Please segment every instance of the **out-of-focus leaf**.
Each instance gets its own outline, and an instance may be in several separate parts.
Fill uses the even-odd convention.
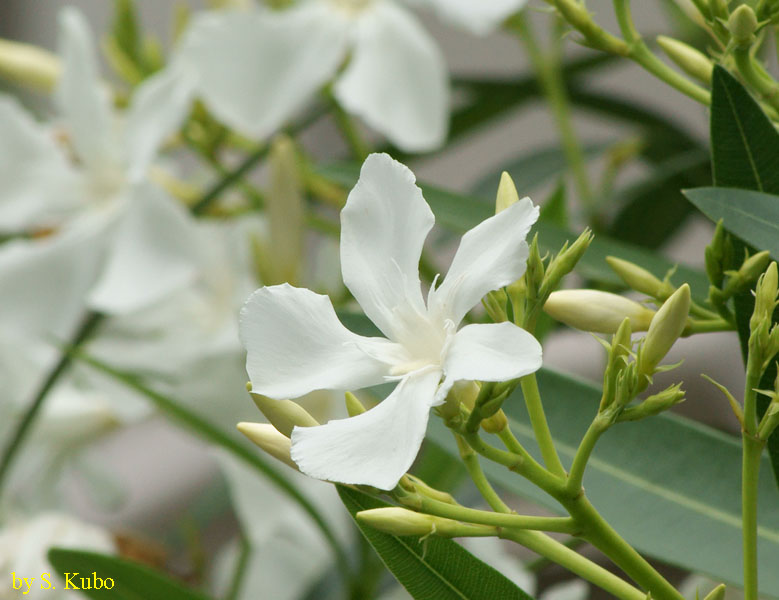
[[[711,126],[712,164],[715,186],[744,189],[779,195],[779,133],[757,103],[743,86],[722,67],[718,66],[714,70],[712,89]],[[749,290],[735,296],[734,301],[736,319],[743,356],[746,360],[749,334],[749,321],[754,308],[754,299]],[[779,486],[779,432],[774,432],[767,442],[776,481]],[[771,389],[776,375],[776,364],[771,362],[759,384],[760,389]],[[761,418],[771,401],[760,394],[757,401],[758,414]],[[736,239],[734,256],[743,256],[744,244]],[[774,313],[774,322],[779,321],[779,310]]]
[[[656,253],[598,234],[576,268],[583,277],[621,288],[622,282],[607,265],[605,258],[611,254],[642,266],[661,278],[675,265]],[[463,233],[494,214],[493,204],[483,199],[467,197],[419,182],[419,184],[436,217],[438,224],[457,233]],[[547,222],[538,222],[534,228],[539,234],[539,240],[542,252],[557,252],[567,239],[570,243],[578,236]],[[338,163],[319,167],[319,173],[349,188],[355,185],[359,172],[359,165],[352,163]],[[680,265],[673,278],[675,283],[688,282],[695,297],[705,298],[708,291],[708,280],[701,271]]]
[[[389,569],[415,600],[457,600],[495,598],[503,600],[530,600],[530,596],[497,571],[473,556],[454,541],[433,536],[423,540],[413,536],[396,536],[380,532],[356,521],[359,529]],[[338,492],[353,519],[358,511],[391,506],[356,490],[338,485]]]
[[[552,193],[540,208],[540,213],[539,218],[541,221],[548,222],[561,228],[568,228],[568,219],[566,186],[563,180],[560,180]]]
[[[76,586],[69,589],[79,589],[84,596],[91,599],[102,600],[109,598],[115,600],[208,600],[209,597],[189,588],[157,571],[143,565],[115,557],[91,552],[69,550],[53,548],[49,552],[48,557],[56,572],[63,580],[62,584],[52,576],[51,581],[57,590],[65,585],[63,573],[74,574],[69,581]],[[95,578],[99,577],[103,587],[97,588],[93,580],[93,572]],[[81,577],[90,582],[92,589],[82,586]],[[110,579],[114,583],[111,589],[106,589],[105,584]]]
[[[589,461],[584,484],[592,503],[626,540],[643,553],[696,572],[706,573],[736,585],[741,585],[740,443],[738,439],[681,417],[665,414],[637,422],[617,424],[602,437]],[[578,444],[597,411],[601,392],[593,386],[542,368],[537,377],[550,427],[564,465],[570,465]],[[773,501],[773,482],[763,478],[759,488],[760,508],[758,536],[761,588],[774,598],[779,594],[779,571],[774,567],[779,553],[779,505]],[[553,511],[565,514],[559,504],[523,478],[496,464],[484,460],[485,471],[493,482],[505,489],[531,499]],[[522,446],[541,459],[519,389],[502,405]],[[439,419],[433,419],[428,436],[456,457],[458,453],[451,434]]]
[[[759,250],[769,250],[774,258],[779,260],[779,196],[741,189],[721,187],[710,187],[686,190],[685,194],[695,206],[715,223],[722,218],[725,229],[736,235],[751,246]]]
[[[567,172],[568,166],[564,151],[560,146],[556,145],[530,151],[519,157],[505,163],[499,168],[479,180],[472,190],[473,195],[481,198],[494,200],[500,175],[504,171],[508,172],[514,181],[520,196],[528,195],[542,185],[559,177]],[[585,145],[582,152],[587,160],[598,158],[612,144],[607,142],[602,142]]]

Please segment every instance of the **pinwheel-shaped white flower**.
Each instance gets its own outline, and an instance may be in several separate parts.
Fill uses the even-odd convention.
[[[298,397],[316,389],[357,389],[393,380],[399,382],[393,392],[376,407],[356,417],[331,421],[323,426],[293,429],[291,456],[303,472],[320,479],[391,489],[413,462],[425,433],[430,408],[441,403],[456,380],[504,381],[537,371],[541,364],[541,346],[529,333],[510,323],[468,325],[457,331],[464,316],[486,293],[515,281],[523,274],[528,253],[525,237],[539,213],[527,197],[465,233],[444,282],[423,298],[418,267],[424,241],[435,220],[410,170],[386,155],[370,155],[341,215],[341,261],[344,281],[365,312],[388,339],[362,337],[342,327],[327,296],[287,285],[260,288],[250,297],[241,313],[241,335],[248,352],[247,369],[255,392],[277,399]]]
[[[127,312],[148,303],[193,278],[193,267],[190,260],[194,245],[187,213],[147,180],[149,167],[165,137],[176,130],[188,109],[195,79],[183,69],[170,69],[150,78],[135,91],[125,112],[114,111],[108,91],[100,78],[92,34],[82,13],[69,7],[60,14],[60,52],[62,72],[55,95],[60,114],[56,125],[63,133],[68,145],[58,144],[50,128],[37,123],[10,97],[0,97],[0,233],[16,233],[40,228],[96,237],[93,252],[105,255],[105,264],[89,298],[93,308],[109,312]]]
[[[388,0],[304,0],[286,11],[256,10],[205,13],[196,18],[182,45],[180,56],[200,76],[199,93],[211,110],[226,123],[248,135],[264,139],[308,103],[317,90],[336,77],[332,91],[342,108],[358,116],[405,151],[428,151],[441,145],[446,135],[449,105],[448,81],[445,61],[435,42],[409,10],[400,3]],[[479,33],[486,33],[523,6],[526,0],[425,0],[445,17]],[[348,64],[339,75],[339,70],[348,56]]]

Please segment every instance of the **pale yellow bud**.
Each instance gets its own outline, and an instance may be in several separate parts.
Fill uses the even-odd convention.
[[[52,91],[60,77],[61,69],[61,63],[55,55],[41,48],[32,45],[4,40],[0,40],[0,76],[15,83],[41,91],[48,92]]]
[[[399,507],[386,507],[361,511],[356,514],[357,521],[388,534],[403,536],[423,536],[428,535],[436,531],[435,523],[438,518]]]
[[[290,456],[291,440],[277,430],[270,424],[242,422],[237,424],[237,429],[250,440],[271,456],[297,470],[299,469]]]
[[[691,301],[691,297],[689,285],[685,283],[662,305],[653,318],[638,357],[639,374],[649,376],[653,375],[657,366],[680,336],[687,323]]]
[[[645,269],[628,261],[611,256],[607,256],[606,260],[609,265],[624,282],[632,289],[647,295],[653,298],[659,298],[664,300],[668,297],[675,291],[673,286],[669,282],[664,282]]]
[[[758,28],[758,19],[753,9],[746,4],[741,4],[730,16],[727,23],[727,27],[731,34],[735,43],[741,46],[750,46],[755,40],[755,33]]]
[[[704,600],[724,600],[726,592],[726,588],[725,584],[721,584],[715,588],[705,596]]]
[[[275,400],[259,394],[252,393],[251,396],[258,408],[273,427],[285,436],[289,437],[292,431],[295,426],[306,427],[318,426],[320,424],[304,409],[296,403],[290,400]]]
[[[497,193],[496,202],[496,214],[498,213],[519,201],[519,196],[512,178],[508,173],[504,171],[501,176]]]
[[[649,327],[655,313],[641,304],[619,295],[595,290],[580,289],[576,290],[563,290],[551,293],[544,306],[544,311],[553,318],[568,325],[581,330],[600,333],[616,333],[625,318],[629,318],[632,331],[645,331]]]
[[[678,66],[689,75],[694,78],[707,84],[711,83],[713,71],[713,63],[709,58],[698,50],[687,44],[678,40],[664,36],[658,36],[656,41],[668,57]]]

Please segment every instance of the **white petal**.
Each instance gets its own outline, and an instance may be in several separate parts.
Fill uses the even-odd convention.
[[[316,2],[281,12],[261,11],[210,12],[198,17],[188,31],[179,56],[199,75],[198,92],[210,110],[221,120],[245,134],[260,138],[267,137],[297,113],[336,72],[346,53],[347,43],[347,28],[344,19],[333,18],[334,11],[322,3]]]
[[[420,284],[418,266],[425,238],[434,224],[434,217],[415,182],[415,176],[408,168],[384,154],[373,154],[367,158],[362,167],[359,180],[349,195],[341,216],[341,263],[344,282],[370,319],[392,340],[400,341],[404,338],[402,329],[408,328],[417,316],[426,312]]]
[[[448,349],[444,365],[446,380],[442,387],[439,397],[457,380],[505,381],[523,376],[538,371],[542,363],[542,349],[540,344],[531,334],[512,323],[504,322],[493,324],[475,324],[466,326],[457,332]]]
[[[519,11],[525,6],[527,0],[493,0],[478,2],[471,0],[427,0],[443,18],[477,35],[486,35],[497,29],[505,19]]]
[[[180,126],[188,111],[194,90],[195,76],[183,63],[176,63],[148,79],[134,93],[126,116],[125,129],[125,160],[129,167],[129,176],[133,181],[142,178],[162,142]]]
[[[354,334],[343,326],[338,319],[329,298],[304,289],[283,284],[259,289],[251,295],[241,311],[240,322],[240,337],[247,350],[247,370],[255,392],[277,399],[296,398],[314,390],[325,389],[341,390],[356,389],[381,383],[388,372],[388,366],[376,357],[392,351],[396,345],[380,338],[367,338]]]
[[[198,242],[195,222],[184,208],[150,185],[139,185],[128,190],[130,195],[111,244],[107,261],[100,279],[90,293],[90,305],[97,310],[114,314],[123,314],[147,306],[194,280],[199,262]]]
[[[291,455],[302,471],[312,477],[344,483],[369,485],[385,490],[392,489],[414,461],[425,434],[430,410],[440,378],[440,371],[430,371],[413,374],[401,380],[393,393],[371,410],[354,417],[331,421],[322,426],[293,429]]]
[[[528,198],[524,198],[496,215],[482,222],[464,235],[444,281],[437,289],[431,292],[429,300],[430,307],[456,323],[460,322],[464,315],[488,292],[513,282],[524,274],[528,255],[528,248],[525,238],[538,217],[539,211]]]
[[[403,150],[416,152],[432,150],[442,145],[447,133],[449,113],[449,91],[446,65],[442,54],[431,37],[410,12],[390,2],[380,2],[364,12],[358,19],[352,59],[334,87],[336,97],[345,109],[359,116]]]
[[[91,167],[98,168],[106,164],[112,164],[119,159],[112,135],[112,113],[108,91],[101,85],[93,35],[83,14],[72,6],[62,9],[59,17],[61,54],[63,61],[63,70],[56,93],[60,108],[67,123],[74,147],[79,159]]]
[[[2,184],[0,191],[0,232],[18,232],[31,227],[57,225],[63,216],[77,204],[78,200],[75,193],[78,176],[68,165],[64,155],[56,145],[50,132],[36,123],[28,113],[11,97],[1,96],[0,101],[0,180]]]

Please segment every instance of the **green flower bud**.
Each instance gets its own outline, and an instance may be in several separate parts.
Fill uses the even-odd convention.
[[[681,384],[676,384],[656,394],[650,396],[636,406],[625,409],[619,417],[618,421],[634,421],[658,414],[685,400],[685,393],[681,388]]]
[[[723,225],[723,221],[721,218],[717,223],[714,235],[710,243],[705,250],[705,262],[707,275],[712,284],[718,288],[722,285],[724,270],[723,262],[725,257],[725,240],[726,234]]]
[[[590,229],[586,228],[579,236],[569,248],[566,243],[558,254],[550,261],[541,290],[541,297],[544,298],[549,294],[557,287],[564,276],[571,272],[589,247],[593,239],[593,235]]]
[[[652,376],[657,366],[680,336],[686,325],[691,301],[691,297],[689,285],[685,283],[661,306],[652,320],[638,356],[638,369],[639,375]]]
[[[729,11],[728,4],[729,0],[710,0],[710,7],[712,15],[716,18],[723,19],[727,19],[729,15]]]
[[[453,520],[421,513],[398,507],[386,507],[361,511],[356,514],[357,521],[386,533],[399,536],[427,536],[433,534],[446,538],[480,535],[494,535],[495,529],[490,527],[463,523]]]
[[[755,34],[759,25],[757,17],[753,9],[748,4],[741,4],[730,16],[727,23],[727,28],[730,32],[735,43],[740,46],[751,46],[755,40]]]
[[[252,398],[258,408],[273,427],[283,435],[289,437],[292,431],[295,426],[306,427],[318,426],[320,424],[304,409],[296,403],[290,400],[275,400],[259,394],[251,393]]]
[[[630,319],[630,326],[633,331],[646,331],[651,324],[655,312],[634,301],[612,293],[594,290],[579,289],[577,290],[563,290],[550,294],[544,306],[544,311],[553,318],[575,328],[586,331],[602,333],[616,333],[625,318]]]
[[[766,321],[770,323],[772,319],[773,312],[777,304],[777,295],[779,284],[779,280],[776,262],[772,262],[758,280],[755,291],[755,308],[750,323],[752,329],[758,327],[760,323]]]
[[[349,417],[353,417],[366,412],[366,409],[356,396],[352,393],[347,391],[345,394],[345,399],[347,411]]]
[[[726,588],[725,584],[720,584],[705,596],[704,600],[724,600],[726,592]]]
[[[667,281],[662,281],[645,269],[633,263],[612,256],[608,256],[606,260],[609,265],[624,282],[632,289],[657,299],[664,300],[668,298],[676,289]]]
[[[617,381],[623,371],[627,366],[626,358],[633,347],[631,339],[632,331],[630,318],[626,317],[622,322],[612,339],[611,344],[607,346],[609,352],[607,366],[604,372],[603,387],[603,393],[599,410],[602,411],[619,399],[616,396]]]
[[[769,251],[761,251],[746,259],[738,270],[731,278],[723,291],[725,296],[729,297],[748,288],[763,272],[766,268],[771,260]]]
[[[496,198],[496,208],[495,213],[498,213],[519,201],[519,196],[512,178],[505,170],[501,175],[501,176]]]
[[[293,468],[298,470],[297,466],[291,458],[290,454],[291,442],[289,438],[281,433],[270,424],[241,422],[237,424],[237,429],[250,440],[271,456]]]
[[[657,37],[657,43],[669,58],[686,73],[692,77],[707,84],[711,84],[713,71],[713,62],[705,55],[696,49],[681,41],[661,35]]]
[[[5,40],[0,40],[0,76],[10,81],[39,91],[48,92],[52,91],[60,77],[61,69],[61,64],[57,56],[41,48],[31,45]]]

